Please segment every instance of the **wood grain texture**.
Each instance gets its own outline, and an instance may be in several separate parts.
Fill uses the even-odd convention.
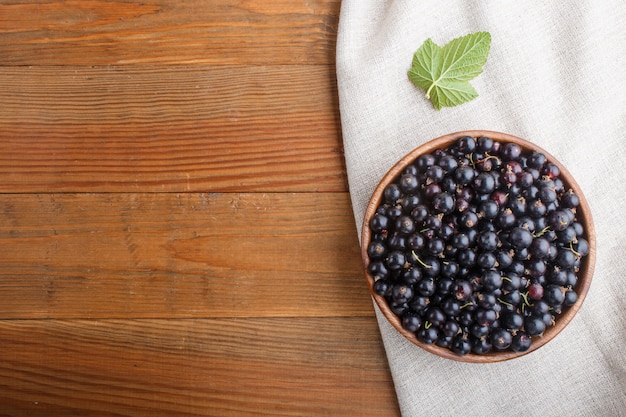
[[[0,192],[97,191],[125,192],[132,191],[345,191],[347,187],[340,137],[336,85],[326,66],[290,66],[286,67],[236,67],[62,68],[42,67],[0,69]]]
[[[0,346],[0,416],[400,416],[399,409],[361,262],[344,166],[334,62],[340,0],[8,0],[0,2]]]
[[[368,318],[308,318],[179,320],[142,320],[0,321],[0,415],[21,416],[216,416],[387,416],[397,415],[392,385],[375,321]]]
[[[371,316],[373,311],[359,257],[359,249],[348,195],[340,193],[254,194],[151,193],[147,194],[52,194],[32,195],[0,194],[0,318],[33,318],[182,317]]]
[[[187,1],[169,0],[132,1],[80,0],[39,2],[30,0],[11,0],[0,4],[0,65],[83,65],[192,64],[228,65],[237,64],[275,65],[288,64],[329,64],[334,62],[334,56],[340,0],[275,0],[269,1],[247,0],[191,0]]]

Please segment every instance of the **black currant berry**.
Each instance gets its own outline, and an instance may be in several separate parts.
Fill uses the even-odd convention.
[[[420,183],[415,175],[411,174],[405,174],[400,177],[398,188],[403,192],[407,194],[412,194],[416,192],[420,187]],[[387,191],[385,191],[385,197],[387,197]],[[395,196],[395,193],[394,193],[389,196]]]
[[[510,348],[516,352],[526,352],[530,348],[531,344],[531,337],[527,333],[523,332],[518,332],[513,336]]]
[[[381,232],[389,229],[389,218],[384,215],[380,214],[375,214],[370,221],[370,229],[375,233]]]
[[[498,328],[493,330],[491,334],[491,343],[494,348],[500,350],[504,350],[510,347],[512,343],[513,337],[510,332],[502,328]]]
[[[527,248],[531,245],[533,241],[533,237],[531,233],[526,229],[519,227],[515,227],[510,230],[509,236],[509,241],[514,248],[520,249]]]
[[[534,316],[529,316],[531,317],[526,317],[524,324],[525,329],[527,334],[531,336],[537,336],[542,335],[546,328],[546,324],[538,317]]]
[[[381,296],[386,296],[390,294],[392,286],[390,282],[386,279],[378,279],[374,284],[373,288],[374,288],[375,293]]]
[[[436,342],[439,336],[438,329],[429,322],[425,322],[422,326],[417,333],[417,338],[422,342],[426,344],[432,344]]]
[[[438,213],[449,213],[453,211],[455,207],[455,201],[451,195],[446,192],[442,192],[442,193],[435,195],[432,199],[431,203],[435,212]]]
[[[419,330],[422,324],[422,317],[418,313],[410,311],[406,311],[402,317],[401,323],[403,328],[411,332],[415,332]]]
[[[472,352],[473,352],[480,355],[485,354],[491,351],[492,347],[491,342],[486,338],[472,338],[471,341]]]
[[[402,194],[402,190],[398,184],[393,183],[387,186],[384,191],[384,196],[386,201],[391,204],[395,204],[397,200],[401,198]]]
[[[404,252],[396,250],[389,253],[385,261],[388,268],[392,270],[399,270],[403,268],[406,262],[406,258]]]

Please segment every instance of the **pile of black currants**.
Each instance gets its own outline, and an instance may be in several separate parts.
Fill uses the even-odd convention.
[[[446,148],[421,155],[409,165],[384,190],[381,202],[369,222],[371,240],[367,248],[368,272],[373,279],[373,292],[383,297],[406,331],[413,333],[419,341],[449,349],[459,355],[505,351],[524,352],[528,350],[534,337],[539,337],[552,325],[563,310],[578,300],[576,289],[581,260],[590,250],[586,232],[576,213],[581,199],[561,180],[559,167],[547,159],[544,153],[523,148],[517,143],[500,141],[487,137],[462,136]]]

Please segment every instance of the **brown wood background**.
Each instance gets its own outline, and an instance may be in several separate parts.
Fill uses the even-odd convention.
[[[372,305],[364,280],[343,161],[334,61],[340,0],[47,0],[8,0],[0,3],[0,416],[319,416],[398,416],[398,407]]]

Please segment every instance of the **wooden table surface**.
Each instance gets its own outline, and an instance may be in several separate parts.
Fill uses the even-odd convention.
[[[363,275],[344,165],[335,73],[335,46],[341,0],[4,0],[0,4],[0,416],[278,416],[398,416],[399,411],[370,296]]]

